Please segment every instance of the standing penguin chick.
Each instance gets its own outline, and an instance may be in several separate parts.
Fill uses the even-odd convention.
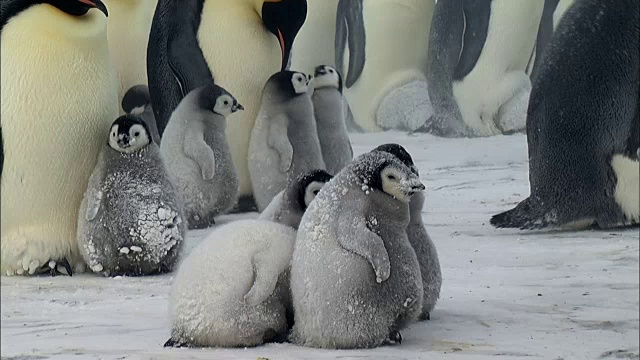
[[[305,212],[298,231],[291,269],[291,288],[295,313],[295,322],[291,338],[298,345],[327,348],[365,348],[378,346],[389,340],[401,342],[399,330],[418,317],[421,309],[423,292],[419,266],[416,255],[407,238],[406,229],[409,222],[409,202],[413,194],[425,188],[415,174],[391,154],[380,152],[370,152],[359,157],[331,180],[318,195]]]
[[[286,189],[280,192],[260,215],[258,219],[276,222],[290,226],[297,230],[303,215],[310,204],[314,199],[325,184],[334,177],[323,170],[313,170],[313,171],[299,175],[296,179],[288,184]]]
[[[420,267],[422,281],[424,294],[423,301],[422,312],[420,316],[420,320],[429,320],[432,311],[440,295],[442,283],[442,277],[440,264],[437,251],[435,245],[427,232],[422,219],[422,212],[425,198],[423,192],[417,192],[411,199],[409,204],[410,220],[406,231],[410,243],[415,251]],[[419,177],[419,173],[410,155],[401,145],[391,143],[378,146],[372,151],[380,151],[389,153],[395,156],[414,172]]]
[[[311,77],[299,72],[283,71],[275,74],[269,79],[264,88],[262,96],[262,104],[252,132],[249,148],[249,169],[255,198],[259,211],[263,211],[275,196],[300,174],[317,169],[325,169],[314,118],[312,101],[309,93],[313,90],[309,85]]]
[[[231,94],[217,85],[208,85],[193,90],[183,99],[172,115],[163,135],[161,151],[169,172],[183,198],[189,228],[206,228],[214,223],[213,217],[223,213],[235,204],[237,197],[239,183],[237,173],[234,167],[225,133],[227,116],[243,108]]]
[[[157,144],[160,144],[161,139],[159,134],[152,107],[149,91],[147,85],[136,85],[132,87],[125,93],[121,103],[122,108],[126,114],[130,114],[135,116],[139,116],[146,124],[151,134],[153,142]]]
[[[253,220],[240,220],[225,225],[214,230],[182,263],[175,278],[169,301],[169,310],[173,334],[164,346],[227,347],[256,346],[288,331],[287,310],[290,306],[288,283],[288,274],[296,233],[291,227],[267,221]]]
[[[1,0],[0,5],[0,67],[1,79],[0,118],[1,210],[1,251],[0,272],[4,275],[30,275],[50,270],[55,274],[59,264],[74,271],[84,271],[84,265],[77,248],[77,215],[83,194],[101,148],[103,137],[118,114],[117,82],[107,43],[107,7],[99,0]]]
[[[335,68],[327,65],[322,65],[315,68],[314,81],[315,89],[312,97],[314,108],[314,113],[317,125],[317,131],[322,153],[326,168],[329,173],[336,174],[343,168],[350,163],[353,158],[353,152],[346,127],[345,120],[343,89],[342,77]]]
[[[181,249],[185,233],[181,202],[163,165],[158,147],[152,142],[147,125],[136,116],[126,115],[117,119],[112,125],[108,143],[104,146],[92,175],[78,214],[78,244],[82,257],[93,271],[108,276],[123,275],[134,276],[168,272],[173,269]]]

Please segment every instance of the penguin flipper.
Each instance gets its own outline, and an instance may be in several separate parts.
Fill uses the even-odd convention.
[[[339,244],[345,249],[365,258],[372,266],[376,276],[376,281],[380,283],[387,280],[390,275],[390,263],[388,253],[381,237],[368,228],[364,219],[359,217],[354,218],[353,214],[343,214],[338,221],[338,232],[337,236]]]
[[[348,32],[349,64],[345,85],[348,88],[352,87],[357,81],[362,73],[365,65],[366,57],[365,51],[366,45],[366,35],[364,26],[363,7],[363,0],[347,0],[345,17],[346,25]]]
[[[487,38],[491,13],[491,0],[465,0],[463,4],[464,22],[463,46],[459,58],[457,65],[454,71],[454,80],[460,80],[467,76],[474,68],[481,54]]]
[[[290,169],[293,161],[293,147],[287,135],[286,119],[279,117],[274,119],[269,126],[267,142],[268,146],[273,149],[279,154],[280,162],[280,171],[284,173]]]
[[[4,160],[4,150],[3,137],[2,128],[0,125],[0,180],[2,177],[3,168]]]
[[[168,34],[167,49],[169,67],[178,81],[180,85],[183,97],[196,88],[214,83],[214,78],[198,43],[197,32],[201,19],[201,14],[203,5],[203,1],[192,1],[182,3],[175,7],[175,15],[172,22],[171,30]]]
[[[255,255],[252,260],[253,265],[254,283],[247,293],[245,294],[243,299],[248,306],[257,306],[268,298],[275,290],[279,274],[273,269],[272,260],[266,256],[262,257],[260,253]]]
[[[204,180],[211,180],[215,174],[215,155],[212,149],[205,141],[202,133],[196,134],[191,130],[187,130],[187,134],[185,138],[184,148],[184,152],[186,156],[196,162],[201,169],[201,173]]]
[[[345,74],[344,69],[344,56],[345,48],[347,37],[347,27],[345,15],[346,10],[347,0],[339,0],[337,7],[336,20],[335,38],[334,42],[335,58],[335,64],[337,71],[341,74]]]

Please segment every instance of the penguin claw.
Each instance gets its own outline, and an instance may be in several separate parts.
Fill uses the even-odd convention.
[[[184,346],[185,344],[186,343],[182,342],[176,340],[172,337],[171,337],[164,343],[163,347],[174,347],[179,348]]]
[[[397,329],[391,327],[389,335],[389,340],[394,343],[401,344],[402,342],[402,337],[400,333]]]
[[[58,261],[51,260],[46,263],[42,268],[42,272],[49,272],[50,276],[54,277],[58,275],[65,275],[72,276],[73,274],[72,268],[67,259],[65,259]]]

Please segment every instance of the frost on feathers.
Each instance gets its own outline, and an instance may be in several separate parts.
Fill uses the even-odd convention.
[[[122,154],[105,145],[90,180],[78,217],[78,243],[82,256],[92,270],[106,276],[125,275],[144,275],[167,272],[172,270],[181,249],[186,229],[182,215],[181,202],[164,168],[157,146],[153,143],[133,154]]]
[[[290,306],[288,274],[296,233],[291,227],[267,221],[255,220],[240,220],[222,226],[214,230],[182,263],[176,274],[169,299],[169,312],[172,329],[172,341],[198,347],[230,347],[259,345],[276,335],[286,332],[288,328],[286,311]]]
[[[418,317],[422,303],[422,283],[417,259],[405,233],[409,220],[409,209],[407,204],[393,198],[382,191],[371,191],[377,188],[375,174],[383,164],[389,164],[410,177],[411,171],[390,154],[376,152],[362,155],[327,183],[304,214],[298,232],[291,270],[291,290],[295,313],[295,324],[290,338],[294,343],[306,346],[328,348],[362,348],[379,346],[389,339],[391,328],[401,329]],[[358,245],[376,243],[371,248],[368,259],[356,252]],[[356,249],[352,251],[345,248],[345,242]],[[383,248],[376,242],[376,237],[382,240]]]

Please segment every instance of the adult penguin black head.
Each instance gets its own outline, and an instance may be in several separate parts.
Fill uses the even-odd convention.
[[[307,0],[264,0],[262,8],[262,19],[266,28],[278,38],[282,52],[282,61],[281,70],[285,70],[287,66],[293,44],[296,36],[306,19],[307,11]]]
[[[10,19],[31,6],[41,4],[49,4],[70,15],[75,16],[81,16],[86,14],[91,8],[96,8],[108,16],[107,6],[100,0],[2,0],[1,4],[0,27],[0,31]]]

